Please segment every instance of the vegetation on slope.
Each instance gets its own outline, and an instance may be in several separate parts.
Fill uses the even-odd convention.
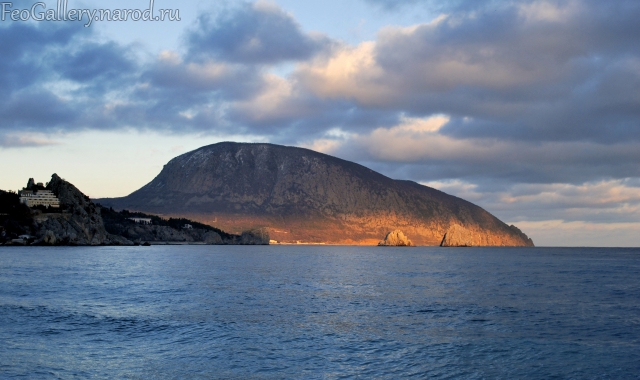
[[[233,235],[214,227],[184,218],[173,218],[165,219],[156,215],[147,214],[139,212],[133,212],[126,210],[116,211],[112,208],[101,207],[101,215],[106,229],[109,233],[122,236],[125,236],[128,229],[139,224],[129,218],[146,218],[151,219],[152,225],[159,226],[164,226],[172,228],[176,230],[181,230],[187,224],[191,225],[194,229],[198,229],[207,231],[216,232],[224,240],[232,240],[237,235]]]

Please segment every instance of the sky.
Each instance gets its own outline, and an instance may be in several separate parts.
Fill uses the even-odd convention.
[[[365,165],[392,178],[412,180],[476,203],[507,223],[517,225],[540,246],[640,246],[640,22],[640,3],[636,0],[474,0],[180,1],[154,0],[153,15],[166,8],[180,19],[159,21],[80,20],[55,20],[56,1],[2,1],[0,28],[0,190],[20,190],[31,176],[44,183],[56,172],[93,198],[125,196],[151,181],[171,158],[202,146],[222,141],[266,142],[309,148]],[[138,10],[138,17],[151,6],[151,0],[68,1],[67,8],[93,11]],[[54,19],[38,21],[41,14]]]

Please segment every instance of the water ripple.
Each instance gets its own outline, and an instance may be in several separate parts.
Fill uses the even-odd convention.
[[[639,379],[640,371],[640,250],[621,249],[488,249],[445,250],[434,248],[414,248],[395,255],[370,247],[237,247],[171,246],[164,247],[30,248],[0,249],[0,378],[195,378],[263,379],[424,378],[446,379],[535,378]]]

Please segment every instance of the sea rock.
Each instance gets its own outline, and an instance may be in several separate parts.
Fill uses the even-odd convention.
[[[43,244],[50,245],[55,245],[57,240],[56,239],[55,235],[52,230],[47,230],[44,235],[42,240]]]
[[[413,246],[413,244],[404,234],[401,230],[395,230],[388,233],[384,239],[378,243],[378,246]]]
[[[457,224],[454,224],[449,227],[442,240],[441,245],[443,247],[470,247],[476,245],[474,243],[475,237],[472,231],[470,231],[461,226]]]
[[[475,226],[462,226],[453,222],[448,228],[441,241],[440,246],[445,247],[458,247],[501,246],[511,246],[509,239],[505,241],[501,235],[485,230],[480,229]],[[508,227],[512,232],[513,235],[519,236],[524,243],[523,245],[533,247],[533,241],[524,234],[516,227],[512,225]]]

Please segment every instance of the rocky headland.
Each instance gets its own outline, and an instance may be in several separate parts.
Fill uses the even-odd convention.
[[[125,209],[191,219],[239,234],[244,230],[255,228],[267,228],[272,239],[285,243],[305,242],[312,243],[376,245],[388,232],[399,229],[409,236],[415,245],[441,245],[446,234],[455,224],[470,232],[465,243],[475,246],[533,246],[531,239],[514,226],[509,226],[478,206],[435,189],[410,181],[394,180],[358,164],[306,149],[268,144],[255,144],[226,142],[206,146],[172,159],[151,182],[126,197],[98,200],[101,204],[119,210]]]
[[[47,188],[57,196],[63,208],[60,213],[35,213],[34,217],[35,225],[35,244],[54,245],[128,245],[133,244],[130,240],[107,232],[101,217],[100,207],[95,204],[85,195],[73,185],[59,177],[57,174],[53,174]]]
[[[39,245],[69,245],[86,246],[109,245],[134,245],[152,242],[154,244],[164,243],[235,244],[269,244],[268,232],[261,230],[248,230],[240,234],[229,234],[219,229],[185,219],[164,219],[154,215],[139,214],[131,215],[126,211],[117,212],[103,207],[95,203],[73,185],[61,178],[57,174],[53,174],[49,183],[41,189],[52,191],[59,200],[60,208],[29,207],[21,202],[18,194],[9,192],[0,191],[0,244]],[[151,224],[144,225],[136,222],[132,216],[136,216],[153,220]],[[25,189],[30,189],[36,186],[31,179]]]

